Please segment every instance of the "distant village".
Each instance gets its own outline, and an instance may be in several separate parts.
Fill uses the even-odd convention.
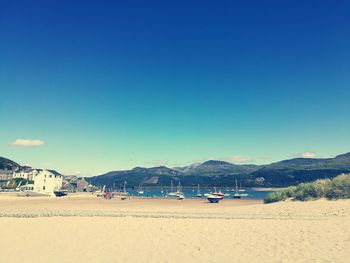
[[[64,189],[70,192],[90,192],[95,190],[95,187],[90,184],[84,177],[70,176],[64,176],[56,171],[47,169],[34,169],[27,166],[15,171],[7,170],[0,171],[0,191],[16,191],[20,192],[29,191],[34,192],[39,194],[50,195],[54,195],[55,191]]]

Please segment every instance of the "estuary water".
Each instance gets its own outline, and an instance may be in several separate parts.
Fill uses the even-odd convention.
[[[176,196],[167,195],[172,191],[168,188],[167,189],[153,188],[146,188],[144,189],[139,189],[144,193],[140,193],[137,189],[127,189],[127,191],[130,195],[148,198],[161,198],[159,197],[168,198],[176,198]],[[239,193],[248,195],[241,198],[243,199],[264,199],[264,197],[274,191],[268,190],[256,190],[248,188],[246,189],[242,189]],[[201,188],[199,191],[202,197],[197,197],[197,193],[198,189],[196,188],[183,188],[182,191],[186,198],[206,198],[203,194],[214,192],[214,188]],[[236,192],[234,188],[217,188],[216,190],[222,192],[227,195],[225,198],[233,198],[233,196]],[[177,190],[175,189],[173,191],[174,192]]]

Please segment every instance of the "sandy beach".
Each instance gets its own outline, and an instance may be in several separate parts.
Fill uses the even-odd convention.
[[[2,237],[0,241],[2,252],[0,262],[158,262],[332,262],[348,262],[350,255],[350,200],[334,201],[286,202],[264,205],[260,200],[224,200],[218,204],[209,204],[204,200],[190,199],[182,201],[171,199],[139,199],[135,198],[125,201],[119,199],[105,200],[86,194],[78,194],[62,198],[39,197],[27,198],[0,194],[0,224]]]

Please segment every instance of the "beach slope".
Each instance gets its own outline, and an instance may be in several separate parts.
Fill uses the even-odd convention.
[[[202,200],[187,200],[180,202],[173,200],[132,200],[125,202],[117,200],[108,201],[87,197],[60,199],[29,199],[0,197],[1,262],[37,262],[180,262],[348,262],[350,255],[350,201],[329,201],[323,200],[307,202],[284,202],[266,205],[255,203],[225,200],[218,206],[206,203]]]

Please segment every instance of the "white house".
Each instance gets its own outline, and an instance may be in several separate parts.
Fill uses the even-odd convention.
[[[39,172],[33,175],[34,187],[33,191],[36,192],[46,194],[53,195],[55,190],[60,190],[62,186],[63,178],[62,179],[63,176],[57,172],[52,170],[39,170]]]
[[[41,171],[38,169],[25,169],[27,170],[23,170],[15,172],[14,171],[12,178],[21,178],[27,180],[33,180],[34,175],[38,174]]]
[[[265,180],[265,178],[263,177],[258,177],[260,178],[256,178],[255,181],[259,183],[263,183]]]
[[[10,172],[6,170],[0,170],[0,180],[8,180],[12,179],[12,172]]]
[[[19,171],[13,173],[13,178],[21,178],[27,180],[33,181],[33,183],[22,186],[22,190],[28,190],[33,191],[39,193],[53,195],[55,190],[60,190],[62,186],[62,182],[63,180],[62,175],[57,172],[53,170],[31,169]]]

